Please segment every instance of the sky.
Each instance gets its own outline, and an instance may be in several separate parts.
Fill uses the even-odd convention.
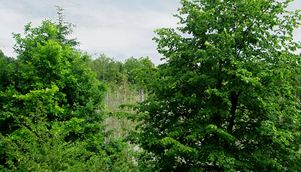
[[[65,21],[75,24],[73,36],[77,38],[80,43],[80,49],[86,51],[94,56],[104,53],[108,56],[117,60],[123,60],[130,57],[142,57],[149,56],[154,62],[158,64],[162,56],[156,52],[156,44],[152,39],[155,35],[154,30],[158,28],[167,27],[172,27],[176,25],[177,21],[173,16],[180,5],[178,0],[0,0],[0,18],[1,22],[0,31],[0,48],[7,56],[15,56],[13,50],[14,40],[11,33],[23,33],[25,23],[32,22],[34,26],[38,26],[43,19],[51,19],[56,20],[56,10],[55,5],[61,6],[64,10]]]
[[[65,20],[75,25],[73,36],[80,42],[80,49],[86,51],[93,56],[97,56],[102,53],[114,59],[122,61],[130,57],[142,57],[149,56],[155,64],[159,64],[162,57],[156,50],[156,44],[152,39],[155,35],[154,30],[158,28],[167,27],[175,27],[177,22],[173,14],[176,14],[178,7],[180,7],[179,0],[0,0],[0,19],[1,23],[0,30],[0,48],[7,56],[16,56],[12,48],[15,43],[11,33],[23,33],[24,25],[30,22],[35,26],[38,26],[42,20],[49,19],[56,20],[56,4],[64,9]],[[296,9],[301,9],[301,0],[296,0],[289,8]],[[295,39],[301,42],[301,28],[295,32]]]

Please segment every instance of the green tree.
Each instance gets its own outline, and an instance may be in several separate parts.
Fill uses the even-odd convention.
[[[95,73],[96,73],[98,80],[111,84],[119,84],[123,82],[124,76],[123,64],[120,62],[106,56],[106,55],[103,54],[98,57],[98,58],[91,60],[90,65],[90,66]]]
[[[129,82],[138,86],[143,87],[149,84],[152,79],[155,70],[155,66],[152,62],[149,57],[144,57],[136,58],[130,57],[132,58],[127,59],[124,64],[124,68],[127,73],[129,78]]]
[[[0,49],[0,90],[1,90],[8,86],[11,81],[10,81],[13,69],[12,64],[13,59],[11,58],[6,57],[2,51]]]
[[[153,96],[140,108],[140,132],[139,136],[141,147],[149,153],[150,159],[156,170],[164,171],[299,171],[301,166],[300,149],[300,135],[301,127],[300,102],[296,96],[296,90],[292,84],[295,75],[300,74],[300,57],[292,54],[301,45],[293,41],[293,30],[300,25],[300,11],[288,11],[287,7],[291,1],[259,0],[182,0],[178,16],[180,26],[176,29],[166,28],[157,30],[158,37],[154,39],[158,44],[158,51],[165,56],[166,63],[159,66],[158,79],[153,82],[152,87]]]
[[[142,57],[137,59],[132,57],[132,58],[127,59],[124,64],[125,71],[127,72],[129,82],[138,88],[139,91],[140,101],[144,101],[145,93],[145,92],[150,84],[153,80],[155,75],[156,70],[155,66],[149,58],[150,57]]]
[[[66,38],[70,32],[64,32],[64,36],[63,38],[59,28],[62,26],[56,24],[51,21],[43,21],[41,27],[32,27],[29,23],[25,28],[25,35],[15,34],[16,41],[15,50],[18,54],[16,62],[15,89],[22,94],[27,93],[31,90],[44,89],[53,84],[59,88],[59,96],[61,100],[60,105],[66,107],[64,114],[54,117],[49,116],[49,119],[66,120],[76,116],[77,117],[84,117],[87,119],[92,117],[95,112],[101,108],[102,98],[104,89],[103,87],[96,78],[95,75],[88,66],[88,61],[89,57],[85,54],[75,49],[74,45],[69,43]]]
[[[127,142],[122,138],[113,137],[109,131],[104,130],[103,120],[104,116],[103,102],[104,86],[97,78],[90,68],[91,57],[76,48],[77,42],[73,39],[68,39],[71,32],[71,27],[60,19],[58,24],[48,20],[42,22],[40,26],[34,28],[31,24],[25,25],[25,34],[15,34],[16,44],[14,48],[18,55],[16,59],[9,59],[0,52],[0,89],[0,171],[135,171],[136,166],[133,159],[134,153]]]
[[[0,70],[11,71],[6,74],[1,73],[1,80],[6,80],[5,84],[1,83],[0,98],[0,139],[0,171],[7,170],[33,171],[46,170],[56,171],[60,170],[75,171],[73,169],[80,171],[86,170],[89,166],[98,169],[108,170],[111,166],[105,162],[110,161],[104,143],[104,136],[101,125],[102,121],[102,105],[104,86],[97,80],[96,76],[89,67],[88,62],[89,57],[84,53],[77,50],[73,41],[68,41],[67,37],[71,30],[60,31],[61,26],[51,21],[46,20],[42,22],[41,26],[33,27],[29,24],[25,26],[25,35],[15,34],[16,44],[14,48],[18,55],[15,60],[11,60],[1,57],[0,64],[7,67]],[[64,162],[64,158],[71,158]],[[111,145],[106,145],[109,150]]]

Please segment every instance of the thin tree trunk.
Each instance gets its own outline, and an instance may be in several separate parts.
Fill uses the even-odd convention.
[[[230,116],[231,114],[229,121],[228,129],[227,129],[229,133],[230,131],[230,134],[233,130],[235,119],[235,115],[238,104],[238,94],[234,92],[232,92],[231,95],[230,100],[231,98],[231,105]]]
[[[140,102],[143,102],[145,99],[144,89],[143,88],[139,90],[140,100]]]

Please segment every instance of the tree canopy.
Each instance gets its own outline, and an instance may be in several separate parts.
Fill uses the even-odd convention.
[[[155,170],[162,171],[265,171],[300,171],[300,135],[301,128],[300,101],[296,96],[297,89],[293,86],[295,76],[300,73],[300,56],[293,54],[300,46],[299,42],[294,42],[292,34],[295,28],[299,26],[301,17],[299,11],[290,11],[286,9],[292,0],[281,1],[271,0],[182,0],[179,12],[176,16],[179,20],[179,25],[176,29],[170,28],[165,28],[155,31],[158,35],[155,39],[158,44],[158,51],[163,54],[166,62],[158,67],[158,78],[152,83],[152,90],[153,96],[140,107],[141,117],[140,121],[139,134],[141,147],[149,152],[150,160],[154,165]]]
[[[71,31],[69,27],[46,20],[39,27],[34,27],[30,24],[26,25],[24,34],[15,34],[16,43],[15,50],[18,55],[16,59],[10,59],[0,53],[0,77],[1,81],[0,100],[0,171],[84,171],[88,169],[92,171],[109,171],[120,168],[122,164],[131,165],[132,161],[118,162],[117,154],[123,154],[123,148],[128,144],[110,139],[105,139],[105,134],[102,123],[103,115],[103,103],[104,85],[96,77],[89,66],[89,56],[76,49],[74,41],[67,38]],[[120,165],[115,166],[115,162]]]

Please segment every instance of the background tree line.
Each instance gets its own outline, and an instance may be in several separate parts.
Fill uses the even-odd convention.
[[[136,58],[132,57],[127,59],[123,62],[117,61],[103,54],[98,57],[94,59],[90,59],[90,66],[95,73],[98,79],[99,80],[107,85],[107,90],[105,98],[105,103],[108,109],[112,110],[117,109],[119,105],[126,104],[132,104],[144,101],[147,94],[147,87],[151,82],[154,78],[156,70],[155,66],[152,62],[149,57],[144,57]]]

